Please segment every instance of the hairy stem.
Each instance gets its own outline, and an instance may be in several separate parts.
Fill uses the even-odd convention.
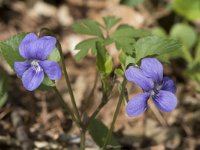
[[[104,144],[102,148],[104,150],[106,150],[106,148],[109,142],[110,142],[110,137],[111,139],[112,132],[114,128],[115,123],[120,110],[121,105],[124,97],[125,88],[126,82],[125,78],[122,83],[122,87],[119,99],[117,105],[116,109],[114,113],[113,119],[111,125],[111,126],[106,137]]]
[[[64,75],[65,79],[69,92],[70,96],[74,111],[75,111],[76,116],[79,121],[80,123],[81,121],[81,117],[79,113],[78,108],[76,104],[74,96],[71,85],[67,71],[66,66],[65,64],[63,55],[61,46],[59,42],[57,42],[57,46],[61,57],[61,60],[63,68]]]

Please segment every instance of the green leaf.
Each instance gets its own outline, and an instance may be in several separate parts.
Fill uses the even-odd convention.
[[[56,48],[55,48],[48,57],[48,60],[51,60],[55,62],[59,62],[61,58],[59,52],[60,51]]]
[[[119,56],[119,60],[123,70],[127,69],[126,68],[125,63],[126,65],[126,61],[127,55],[122,51],[120,51]]]
[[[124,37],[119,37],[115,39],[115,43],[116,47],[118,50],[122,50],[126,53],[130,55],[133,55],[134,53],[134,46],[135,42],[136,42],[134,38]]]
[[[194,27],[193,29],[190,25],[182,23],[178,23],[180,24],[175,24],[172,28],[170,32],[170,36],[181,41],[183,45],[184,45],[188,48],[189,48],[193,47],[196,42],[197,38],[197,34],[194,29]]]
[[[103,46],[101,42],[97,42],[96,44],[97,52],[97,56],[96,60],[97,58],[96,63],[97,67],[100,72],[103,73],[105,72],[105,66],[106,58],[107,54],[106,56],[106,50],[104,46]]]
[[[153,33],[151,34],[162,37],[167,37],[167,33],[166,32],[163,28],[159,27],[155,27],[157,28],[153,28],[151,32]]]
[[[109,55],[106,49],[102,43],[101,42],[97,42],[96,44],[97,52],[96,64],[99,71],[103,76],[105,76],[109,75],[112,71],[113,62],[112,61],[112,57],[110,56]]]
[[[131,64],[136,64],[136,61],[134,57],[127,55],[122,51],[121,51],[119,55],[119,59],[121,64],[122,69],[125,71],[128,65]]]
[[[125,53],[133,56],[134,54],[134,45],[136,40],[134,39],[149,35],[150,33],[146,31],[142,30],[138,30],[133,28],[133,27],[126,25],[122,25],[120,26],[119,26],[117,30],[111,35],[111,37],[115,43],[117,49],[119,50],[123,50]]]
[[[170,64],[170,59],[173,59],[174,57],[174,52],[171,52],[173,53],[161,55],[156,57],[157,59],[164,63],[169,64]],[[176,53],[178,51],[177,49]],[[180,56],[179,57],[180,59]]]
[[[1,93],[0,94],[0,108],[3,107],[3,106],[6,102],[8,98],[8,93],[3,93],[5,94]]]
[[[75,59],[78,61],[79,61],[86,56],[89,50],[92,50],[95,54],[96,52],[96,41],[100,40],[97,38],[90,38],[92,39],[88,39],[81,42],[76,45],[75,50],[79,50],[79,52],[75,55]]]
[[[83,49],[79,51],[75,56],[75,60],[78,61],[79,61],[85,57],[88,53],[89,49]]]
[[[122,77],[124,76],[124,71],[121,69],[115,69],[115,74]]]
[[[13,70],[14,66],[14,62],[19,61],[24,61],[24,59],[20,56],[19,52],[18,47],[24,37],[25,37],[26,33],[20,33],[16,35],[5,41],[1,42],[0,43],[0,52],[3,56],[4,58]]]
[[[120,3],[125,5],[132,6],[136,6],[143,2],[145,0],[121,0]]]
[[[51,80],[46,76],[45,75],[43,82],[41,82],[45,85],[50,86],[52,87],[55,86],[55,82],[52,80]]]
[[[198,43],[195,50],[195,58],[194,62],[196,63],[200,62],[200,37],[199,35]]]
[[[21,32],[23,33],[19,33],[15,35],[8,39],[9,40],[4,41],[4,43],[12,47],[13,49],[14,50],[18,52],[18,49],[19,45],[24,37],[25,37],[27,33]]]
[[[186,76],[193,80],[196,80],[194,81],[200,82],[200,63],[196,62],[198,63],[191,65],[188,66],[188,68],[184,73]]]
[[[191,64],[193,61],[192,55],[191,54],[189,50],[186,46],[183,45],[181,51],[182,49],[182,53],[179,55],[182,56],[187,62],[187,63]]]
[[[113,66],[112,57],[107,55],[107,58],[105,64],[105,72],[106,74],[110,74],[112,72]]]
[[[128,37],[135,38],[139,38],[150,35],[150,32],[140,29],[135,29],[131,26],[127,25],[123,24],[125,25],[120,25],[117,29],[111,36],[111,38],[115,38],[113,39],[120,37]]]
[[[138,40],[135,45],[136,57],[136,62],[137,62],[142,58],[149,56],[153,56],[162,55],[176,50],[180,48],[181,47],[180,43],[176,40],[166,38],[162,38],[157,36],[147,36],[149,37],[145,37]]]
[[[126,67],[130,64],[136,64],[136,59],[130,56],[127,56],[126,59],[125,63],[125,67]]]
[[[88,129],[90,134],[92,138],[99,147],[102,147],[104,143],[106,136],[109,130],[108,129],[102,122],[96,119],[93,119],[89,125],[89,128]],[[114,146],[112,147],[117,150],[117,149],[121,149],[119,147],[119,143],[117,141],[114,137],[115,136],[112,136],[110,141],[111,142],[107,144]]]
[[[107,39],[99,40],[100,41],[105,45],[108,45],[114,42],[113,39],[109,38],[105,38]]]
[[[173,9],[179,14],[190,20],[196,20],[200,19],[200,1],[198,0],[173,0],[172,5]]]
[[[6,74],[1,71],[0,72],[0,108],[6,103],[8,96],[8,91],[7,93],[8,85],[8,78]]]
[[[103,17],[103,19],[107,32],[109,30],[114,26],[120,21],[120,18],[116,18],[115,16],[106,16],[108,17]]]
[[[41,85],[39,86],[38,90],[47,91],[51,90],[55,85],[55,81],[51,80],[46,76],[45,76],[43,81]]]
[[[76,32],[82,34],[93,35],[101,37],[103,36],[101,31],[100,26],[98,23],[98,22],[91,20],[87,19],[89,20],[83,20],[77,23],[74,23],[72,26],[72,27],[75,33]]]

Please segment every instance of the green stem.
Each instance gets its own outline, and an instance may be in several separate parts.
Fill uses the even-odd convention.
[[[65,64],[63,55],[61,46],[59,42],[57,40],[57,46],[61,57],[61,61],[62,63],[64,75],[65,79],[69,92],[71,99],[72,104],[76,115],[78,120],[79,120],[80,123],[81,121],[81,117],[79,113],[78,108],[76,104],[74,96],[70,82],[67,71],[66,66]]]
[[[85,135],[86,131],[84,130],[82,130],[81,133],[81,137],[80,150],[85,150]]]
[[[109,142],[110,142],[110,137],[111,139],[112,132],[114,128],[115,123],[120,110],[121,105],[124,97],[125,88],[126,82],[125,78],[122,83],[122,87],[119,99],[117,105],[116,109],[114,113],[113,119],[111,125],[111,126],[106,137],[105,142],[102,148],[104,150],[106,150],[106,148]]]
[[[58,95],[59,99],[59,101],[65,112],[67,112],[71,115],[72,119],[76,124],[79,128],[80,127],[80,123],[76,118],[74,115],[73,111],[71,109],[64,100],[57,88],[55,85],[53,88],[57,95]]]

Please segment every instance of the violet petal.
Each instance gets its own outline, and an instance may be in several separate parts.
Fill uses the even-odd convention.
[[[141,87],[144,91],[149,91],[153,88],[154,84],[152,80],[151,79],[146,77],[141,70],[142,69],[136,68],[131,66],[131,67],[128,68],[125,72],[125,76],[127,80],[135,83]]]
[[[27,69],[31,67],[31,66],[30,62],[15,62],[14,65],[14,69],[17,75],[17,76],[21,78],[23,74]]]
[[[148,93],[143,93],[134,97],[128,102],[126,107],[126,111],[128,115],[128,116],[132,117],[137,116],[143,113],[147,108],[147,101],[149,98],[150,94]]]
[[[164,77],[163,80],[163,82],[161,90],[164,90],[174,93],[176,92],[176,85],[175,85],[173,80],[172,79],[168,77]]]
[[[57,80],[57,79],[61,78],[62,72],[60,66],[59,67],[58,63],[48,60],[43,61],[39,62],[40,66],[42,67],[44,71],[47,75],[49,79],[53,80]]]
[[[143,59],[142,59],[141,63],[141,67],[140,67],[142,70],[145,76],[149,78],[152,78],[154,82],[159,83],[162,81],[163,77],[163,67],[162,65],[157,59],[153,58],[145,58]]]
[[[159,93],[154,96],[153,97],[154,104],[161,110],[165,112],[169,112],[175,109],[177,104],[177,100],[175,95],[172,93],[168,91],[166,91],[160,90]]]
[[[37,40],[38,39],[35,33],[30,33],[26,35],[22,41],[19,46],[19,52],[22,57],[26,59],[31,59],[30,52],[30,47],[31,43]]]
[[[31,59],[42,60],[46,59],[55,48],[56,46],[56,38],[51,36],[44,36],[38,39],[34,33],[30,33],[23,39],[19,47],[20,53],[23,57],[30,60]]]
[[[44,73],[42,69],[39,71],[34,70],[33,67],[31,67],[26,71],[25,71],[22,77],[22,81],[24,86],[27,90],[32,91],[39,87],[39,86],[42,82],[44,78]]]

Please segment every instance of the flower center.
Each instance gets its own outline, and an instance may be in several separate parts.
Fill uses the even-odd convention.
[[[154,88],[150,91],[151,96],[155,96],[159,91],[162,87],[162,84],[155,84]]]
[[[31,65],[36,72],[42,71],[41,70],[42,68],[40,66],[38,62],[40,61],[37,60],[32,60],[31,63]]]

